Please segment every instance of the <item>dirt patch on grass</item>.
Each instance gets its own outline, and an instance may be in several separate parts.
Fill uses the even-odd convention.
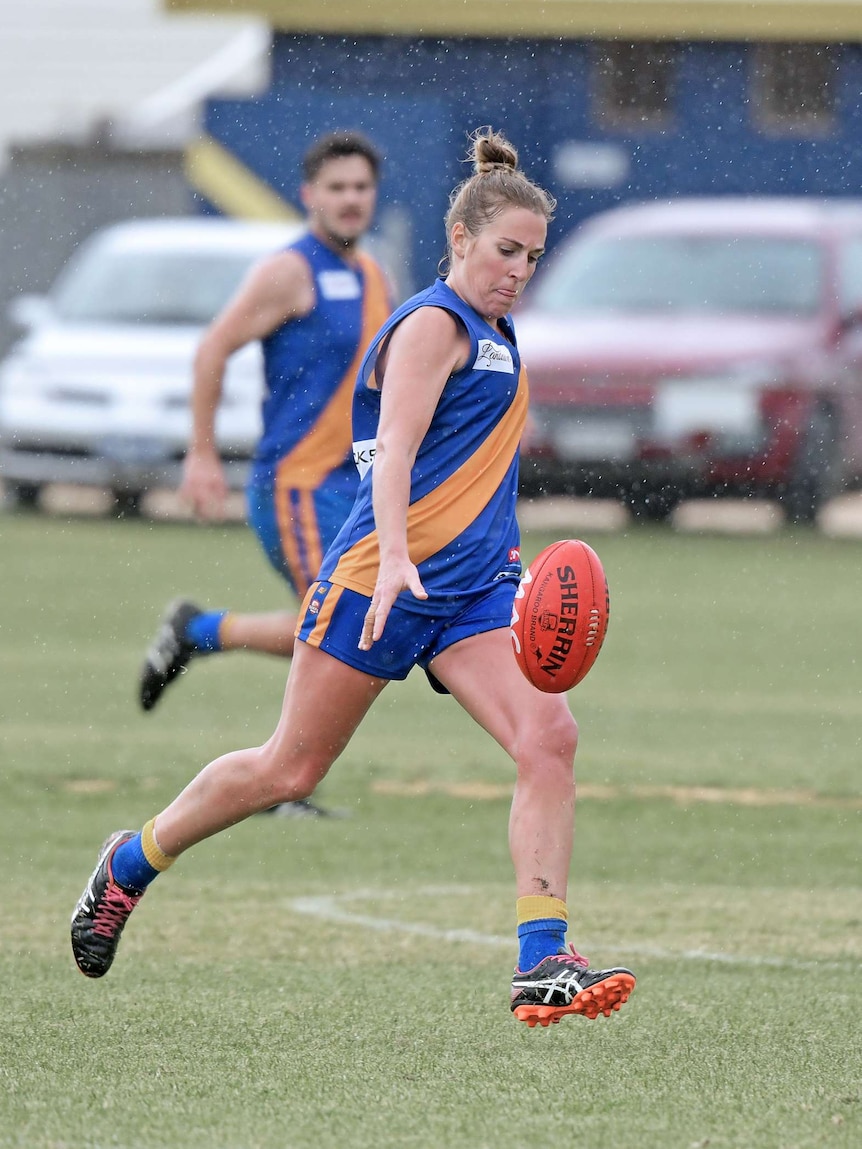
[[[807,789],[781,790],[761,790],[754,788],[731,788],[700,786],[643,785],[626,786],[583,783],[578,785],[578,798],[600,800],[638,799],[643,800],[670,800],[679,805],[713,803],[755,807],[801,806],[852,809],[862,809],[862,797],[854,796],[845,797],[822,795]],[[470,800],[492,800],[512,797],[512,785],[483,782],[452,782],[424,780],[405,782],[390,780],[372,783],[372,791],[385,795],[407,797],[424,797],[437,793]]]

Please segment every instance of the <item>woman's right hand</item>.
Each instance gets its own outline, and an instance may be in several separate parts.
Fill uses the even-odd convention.
[[[400,593],[407,589],[418,599],[427,599],[427,593],[422,584],[417,567],[407,559],[399,561],[381,562],[371,603],[366,614],[358,647],[364,651],[370,650],[374,642],[381,637],[392,606]]]

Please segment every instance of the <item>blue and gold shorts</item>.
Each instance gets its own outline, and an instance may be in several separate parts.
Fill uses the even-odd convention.
[[[393,605],[381,637],[368,652],[358,648],[365,617],[371,602],[370,597],[325,581],[314,582],[301,606],[296,634],[298,639],[367,674],[384,679],[403,680],[416,664],[428,671],[429,663],[447,648],[468,637],[496,629],[509,627],[517,582],[505,579],[480,593],[446,603],[447,614],[429,614],[405,609],[398,601]]]
[[[272,480],[251,480],[246,491],[248,522],[258,539],[272,567],[284,578],[301,599],[319,572],[323,556],[343,524],[353,506],[353,493],[323,488],[314,491],[293,489]]]

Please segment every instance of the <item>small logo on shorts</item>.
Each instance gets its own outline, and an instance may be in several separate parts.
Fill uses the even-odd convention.
[[[317,615],[322,605],[321,601],[317,598],[313,598],[310,603],[308,608],[308,612],[312,615]]]
[[[518,547],[514,547],[509,549],[508,556],[508,561],[513,564],[520,563],[520,551]]]

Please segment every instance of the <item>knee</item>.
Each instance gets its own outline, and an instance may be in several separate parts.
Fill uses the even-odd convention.
[[[576,722],[567,707],[560,707],[538,724],[532,724],[523,731],[518,741],[515,758],[520,774],[537,770],[546,771],[550,769],[566,774],[572,774],[578,741],[578,728]]]
[[[578,737],[579,733],[577,723],[567,708],[560,721],[559,727],[554,735],[558,742],[561,754],[568,763],[573,764],[578,744]]]
[[[287,761],[273,746],[265,745],[256,749],[253,771],[257,789],[264,797],[267,803],[275,804],[309,797],[313,792],[321,776],[316,764],[299,758]]]
[[[278,802],[293,801],[310,797],[313,793],[323,773],[315,768],[305,767],[296,769],[282,775],[279,785],[280,793]]]
[[[552,720],[544,724],[537,741],[538,748],[543,755],[554,759],[564,766],[573,767],[578,741],[578,729],[576,721],[566,706],[557,710]]]

